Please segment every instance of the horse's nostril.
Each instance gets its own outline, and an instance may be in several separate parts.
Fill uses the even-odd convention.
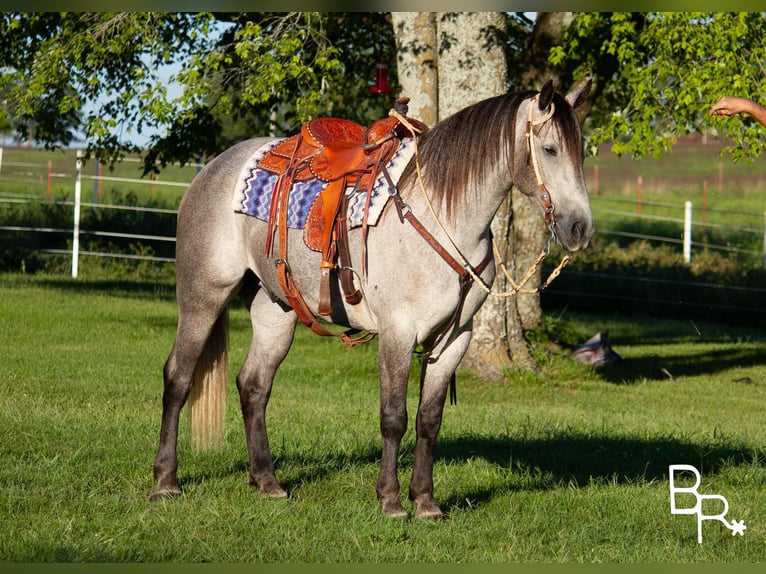
[[[577,220],[572,226],[571,232],[572,238],[578,241],[583,237],[583,228],[582,224]]]

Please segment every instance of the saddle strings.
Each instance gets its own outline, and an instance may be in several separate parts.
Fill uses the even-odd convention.
[[[534,289],[525,289],[524,285],[530,280],[549,253],[551,243],[555,236],[553,223],[550,227],[551,234],[548,239],[545,246],[532,265],[518,283],[512,278],[499,252],[496,241],[493,236],[492,241],[493,251],[497,265],[502,271],[508,283],[513,287],[509,290],[502,292],[496,292],[477,274],[454,242],[450,235],[439,219],[425,189],[420,167],[417,142],[417,137],[413,137],[414,156],[417,175],[421,190],[432,217],[449,241],[465,269],[476,283],[490,296],[498,298],[505,298],[514,296],[518,294],[535,294],[544,289],[557,277],[572,258],[570,253],[565,254],[557,267],[551,272],[546,280],[538,287]],[[544,186],[531,139],[531,126],[526,135],[530,148],[532,161],[539,186]],[[529,122],[530,126],[540,125],[548,121],[553,115],[555,109],[552,102],[546,114],[536,120],[532,120],[532,106],[529,111]],[[389,115],[397,119],[414,134],[418,134],[422,132],[416,128],[402,115],[394,109],[390,109]],[[534,95],[533,102],[538,98]]]

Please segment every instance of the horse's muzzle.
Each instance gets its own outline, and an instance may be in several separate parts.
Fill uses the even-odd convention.
[[[585,220],[579,219],[575,219],[572,223],[567,222],[567,227],[561,224],[564,222],[557,222],[556,231],[556,238],[561,245],[563,247],[569,251],[574,252],[586,248],[595,230],[592,219]]]

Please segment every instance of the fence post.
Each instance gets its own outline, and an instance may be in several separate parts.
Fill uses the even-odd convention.
[[[76,156],[76,170],[75,189],[73,227],[72,262],[72,277],[77,279],[78,273],[79,249],[80,208],[81,206],[81,185],[82,157],[82,151],[77,149]]]
[[[94,216],[95,216],[97,212],[97,208],[96,206],[101,198],[101,194],[100,190],[101,184],[101,166],[100,162],[97,157],[95,160],[95,174],[92,201],[93,205],[91,210]]]
[[[691,227],[692,223],[692,201],[686,201],[685,204],[684,229],[683,236],[683,253],[685,262],[689,264],[691,257],[691,241],[692,231]]]
[[[762,264],[764,269],[766,269],[766,212],[764,212],[764,228],[763,249],[763,262]]]
[[[593,172],[594,176],[594,195],[598,196],[599,194],[599,166],[595,164]]]

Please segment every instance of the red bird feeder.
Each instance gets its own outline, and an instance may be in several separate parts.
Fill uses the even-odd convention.
[[[388,85],[388,64],[384,62],[376,62],[376,74],[375,85],[369,89],[369,93],[383,94],[387,94],[393,91]]]

